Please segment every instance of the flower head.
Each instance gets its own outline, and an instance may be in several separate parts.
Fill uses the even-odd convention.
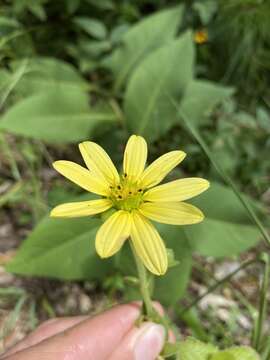
[[[202,30],[197,30],[194,35],[194,41],[198,44],[203,44],[207,42],[208,40],[208,33],[206,29],[200,29]]]
[[[133,135],[129,138],[124,152],[123,171],[119,174],[107,153],[97,144],[93,142],[84,142],[79,145],[80,152],[88,169],[69,161],[57,161],[53,163],[54,168],[61,174],[87,191],[100,195],[101,199],[79,202],[67,203],[55,207],[51,212],[52,217],[75,217],[88,216],[104,212],[111,208],[115,209],[114,213],[104,222],[97,232],[95,243],[97,252],[103,259],[112,256],[121,248],[126,239],[130,237],[136,252],[148,270],[157,275],[161,275],[166,272],[168,265],[166,248],[158,232],[150,220],[168,224],[179,225],[195,224],[202,221],[204,217],[200,209],[183,201],[198,195],[209,187],[208,181],[200,178],[190,178],[180,179],[156,186],[165,178],[167,174],[185,158],[186,154],[181,151],[172,151],[161,156],[146,168],[147,154],[147,144],[143,137]]]

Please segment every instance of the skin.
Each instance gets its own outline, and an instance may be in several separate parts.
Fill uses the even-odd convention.
[[[106,360],[155,360],[160,353],[164,344],[165,338],[165,332],[161,325],[148,322],[142,323],[139,328],[135,323],[140,315],[140,304],[136,303],[130,303],[116,306],[100,314],[93,317],[83,316],[62,318],[58,318],[47,321],[40,326],[32,333],[16,345],[7,351],[0,359],[7,360]],[[156,310],[163,316],[164,312],[160,304],[154,303]],[[170,332],[170,341],[174,341],[174,336]]]

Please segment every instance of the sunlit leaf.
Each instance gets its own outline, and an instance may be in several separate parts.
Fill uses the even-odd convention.
[[[115,76],[115,86],[118,90],[123,85],[130,73],[139,62],[144,58],[146,54],[163,45],[174,38],[181,21],[183,10],[183,6],[174,8],[158,12],[142,20],[129,29],[124,35],[122,39],[122,44],[113,53],[111,57],[106,60],[105,65],[109,67],[113,72]]]
[[[165,46],[153,52],[143,61],[140,64],[133,73],[128,84],[125,96],[124,108],[130,132],[141,134],[151,141],[156,139],[167,131],[172,125],[176,123],[177,113],[176,109],[169,99],[171,97],[179,101],[184,94],[186,87],[193,77],[194,46],[191,32],[187,32],[176,40]]]
[[[17,103],[6,112],[0,121],[0,129],[16,134],[39,139],[50,142],[73,142],[85,139],[89,136],[91,130],[95,129],[100,124],[106,122],[114,122],[116,118],[115,114],[109,106],[90,108],[88,96],[85,92],[79,89],[75,89],[67,91],[56,87],[49,92],[45,92],[31,96]]]

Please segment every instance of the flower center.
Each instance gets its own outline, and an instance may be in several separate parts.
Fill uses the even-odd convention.
[[[133,182],[124,174],[121,178],[119,183],[114,186],[110,186],[111,193],[109,197],[113,203],[115,208],[122,210],[130,211],[138,208],[143,201],[142,197],[143,195],[143,189],[138,186],[140,185],[136,182]]]

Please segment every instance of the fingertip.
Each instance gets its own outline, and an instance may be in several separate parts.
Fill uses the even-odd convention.
[[[151,322],[145,322],[140,325],[140,327],[135,327],[130,331],[128,333],[109,359],[112,360],[125,360],[129,359],[140,360],[152,360],[156,359],[162,350],[165,340],[166,333],[164,328],[162,325]]]
[[[163,307],[159,302],[155,301],[152,302],[153,306],[158,313],[159,315],[163,317],[165,314],[164,308]]]
[[[175,343],[176,341],[176,337],[173,331],[171,330],[169,330],[168,335],[168,341],[171,343]]]

